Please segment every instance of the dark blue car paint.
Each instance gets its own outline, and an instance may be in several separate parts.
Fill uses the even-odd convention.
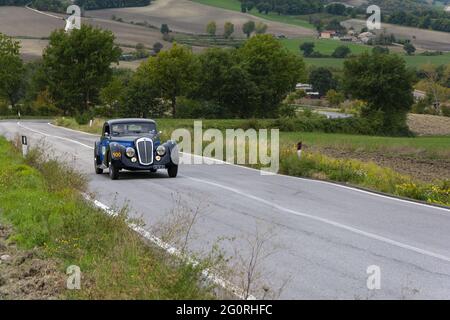
[[[167,168],[173,164],[171,157],[172,152],[175,146],[176,148],[176,143],[172,141],[168,141],[164,143],[161,143],[158,133],[135,136],[121,136],[117,137],[111,136],[105,136],[104,132],[105,127],[104,125],[101,139],[95,143],[94,155],[96,159],[96,163],[99,168],[106,168],[109,166],[108,155],[111,155],[115,152],[121,152],[121,157],[117,159],[112,158],[111,161],[117,168],[129,170],[145,170]],[[151,138],[153,142],[153,163],[150,165],[141,165],[138,161],[133,163],[129,157],[125,155],[126,148],[133,147],[137,154],[137,149],[135,143],[136,140],[143,137]],[[156,159],[156,148],[162,144],[166,147],[166,152],[158,162]]]

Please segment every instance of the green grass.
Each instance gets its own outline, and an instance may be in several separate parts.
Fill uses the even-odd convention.
[[[343,45],[348,46],[351,50],[352,54],[360,54],[366,51],[372,52],[371,51],[373,47],[361,44],[351,43],[328,39],[319,39],[308,37],[305,38],[287,39],[280,40],[285,47],[292,52],[297,54],[301,54],[299,47],[304,42],[315,42],[315,50],[323,54],[331,55],[336,48],[337,47]],[[419,67],[425,64],[430,63],[436,65],[443,65],[450,64],[450,51],[441,55],[435,56],[427,56],[417,55],[409,56],[404,54],[400,54],[409,67]],[[306,64],[324,67],[332,67],[341,68],[345,60],[346,59],[330,58],[304,58]]]
[[[446,53],[440,56],[421,56],[417,55],[415,56],[411,56],[401,55],[405,60],[407,66],[416,68],[428,63],[435,65],[445,65],[450,64],[450,53]],[[304,58],[304,60],[307,65],[311,65],[323,67],[331,67],[342,68],[344,63],[345,59],[329,58]]]
[[[291,51],[297,53],[301,52],[299,48],[302,43],[307,42],[313,42],[315,45],[315,50],[323,54],[331,55],[337,47],[342,46],[346,46],[350,49],[352,54],[359,54],[372,49],[372,47],[365,45],[348,42],[344,42],[339,40],[325,39],[320,39],[308,37],[303,38],[293,39],[286,39],[280,40],[285,47]]]
[[[15,232],[12,239],[22,248],[40,248],[48,258],[58,262],[62,274],[69,265],[76,265],[80,267],[83,275],[81,289],[64,293],[64,298],[87,299],[207,299],[213,297],[209,287],[199,283],[201,265],[194,267],[179,260],[175,260],[156,248],[145,244],[139,236],[128,227],[125,209],[117,217],[109,217],[103,212],[90,206],[79,194],[79,190],[85,189],[86,184],[83,176],[71,170],[70,165],[64,166],[55,161],[47,161],[40,151],[32,150],[25,161],[6,139],[0,138],[0,191],[0,219],[13,225]]]
[[[332,134],[316,132],[281,132],[280,139],[284,144],[293,145],[302,140],[306,145],[324,148],[328,147],[351,150],[386,153],[400,155],[421,156],[429,158],[442,158],[446,159],[450,158],[450,136],[410,137],[388,137],[342,134]]]
[[[322,154],[308,152],[303,155],[300,161],[295,153],[291,152],[284,155],[280,162],[280,172],[286,174],[296,176],[309,177],[318,179],[336,181],[364,187],[369,189],[436,204],[450,206],[450,180],[440,182],[436,184],[427,184],[415,181],[411,177],[404,175],[398,173],[389,168],[381,167],[372,162],[364,162],[352,159],[336,159],[328,157]]]
[[[280,143],[286,145],[295,145],[297,142],[302,141],[311,146],[341,148],[373,152],[388,152],[397,154],[414,155],[429,158],[450,158],[450,136],[431,136],[409,137],[390,137],[316,132],[297,132],[280,132]],[[255,122],[257,126],[263,128],[269,125],[273,120],[267,119],[257,120],[235,119],[206,119],[202,121],[204,130],[210,128],[216,128],[220,130],[239,128],[247,129]],[[178,128],[183,128],[192,129],[195,119],[175,119],[165,118],[163,119],[156,119],[158,126],[158,130],[163,131],[163,139],[169,139],[172,131]],[[62,119],[60,118],[56,120],[56,124],[93,133],[101,134],[103,119],[95,119],[93,127],[79,125],[72,119],[68,118]]]
[[[250,13],[251,15],[273,21],[294,25],[310,29],[314,29],[316,28],[302,17],[279,15],[276,13],[271,12],[268,14],[261,14],[254,8]],[[237,0],[192,0],[195,2],[207,5],[225,9],[241,12],[241,2]]]

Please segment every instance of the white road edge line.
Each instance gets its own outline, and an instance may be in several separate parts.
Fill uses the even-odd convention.
[[[54,138],[59,139],[77,144],[83,146],[92,150],[94,149],[94,147],[87,145],[75,140],[63,137],[53,135],[42,132],[25,126],[23,125],[19,122],[17,122],[17,125],[22,128],[28,130],[45,136]]]
[[[184,254],[176,248],[167,243],[163,241],[159,238],[153,235],[142,227],[137,225],[133,223],[127,223],[128,227],[158,247],[162,249],[171,255],[181,259],[185,259],[188,263],[194,266],[198,266],[199,262]],[[217,276],[208,269],[203,269],[201,275],[216,285],[220,286],[227,291],[232,293],[241,300],[245,300],[245,295],[243,291],[230,282]],[[113,217],[117,216],[117,213],[106,205],[99,201],[91,198],[87,193],[82,193],[83,197],[87,200],[110,216]],[[246,300],[257,300],[253,295],[249,295]]]
[[[261,198],[245,193],[240,190],[205,180],[201,179],[183,176],[191,180],[217,187],[237,194],[262,203],[278,210],[293,214],[299,216],[317,221],[342,229],[349,231],[356,234],[387,243],[394,246],[416,252],[420,254],[425,255],[442,260],[446,262],[450,262],[450,257],[449,257],[423,249],[403,243],[372,233],[364,231],[360,229],[327,219],[304,213],[286,208]]]
[[[288,178],[298,180],[306,181],[316,183],[324,184],[338,188],[341,188],[373,196],[384,198],[390,200],[426,207],[426,208],[444,211],[447,213],[450,213],[450,209],[440,207],[417,202],[384,195],[360,189],[325,181],[311,179],[307,179],[300,177],[291,176],[278,173],[274,175]],[[190,155],[194,157],[198,157],[212,161],[218,164],[224,164],[237,167],[244,169],[255,171],[261,171],[257,169],[235,164],[221,160],[215,159],[216,158],[207,157],[189,153],[183,153]],[[81,131],[63,127],[54,125],[48,122],[48,125],[58,128],[74,132],[81,133],[93,136],[99,137],[99,135],[88,133]],[[266,176],[271,176],[270,174]]]
[[[198,265],[198,262],[189,257],[184,256],[179,250],[158,238],[152,235],[145,229],[133,223],[128,223],[129,227],[140,235],[168,253],[177,257],[178,258],[184,258],[194,266]],[[215,284],[220,286],[226,290],[233,293],[237,297],[242,300],[245,300],[245,295],[242,290],[235,286],[230,282],[217,276],[207,269],[202,271],[203,276]],[[97,200],[93,199],[88,195],[84,193],[82,197],[91,202],[97,207],[106,213],[111,216],[115,216],[118,214],[115,212],[106,205]],[[71,139],[56,136],[48,134],[23,126],[18,122],[17,124],[23,128],[42,135],[49,137],[59,138],[60,139],[73,142],[92,149],[94,148]],[[246,300],[257,300],[253,295],[249,295]]]
[[[450,257],[449,257],[423,249],[403,243],[378,235],[368,232],[327,219],[296,211],[280,206],[261,198],[245,193],[240,190],[205,180],[184,176],[187,178],[198,182],[207,184],[221,188],[267,205],[277,209],[278,210],[307,218],[340,228],[366,237],[380,241],[405,249],[412,251],[448,262],[450,262]],[[54,136],[53,137],[75,142],[75,143],[87,146],[77,141],[71,139]],[[48,136],[53,136],[48,134],[47,134],[31,129],[33,131]],[[431,208],[439,208],[437,207],[427,206]],[[23,128],[27,129],[26,127],[22,126]]]

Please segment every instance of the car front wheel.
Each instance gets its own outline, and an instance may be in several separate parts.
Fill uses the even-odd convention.
[[[168,170],[168,174],[170,178],[175,178],[177,176],[178,170],[178,165],[172,165],[166,170]]]
[[[94,163],[95,173],[97,174],[101,174],[103,173],[103,169],[99,168],[97,164],[97,158],[94,158]]]

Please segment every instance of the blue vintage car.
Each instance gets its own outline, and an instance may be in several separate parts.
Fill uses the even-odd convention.
[[[176,177],[178,172],[178,147],[174,141],[168,141],[161,144],[155,121],[147,119],[116,119],[105,122],[103,126],[102,135],[99,141],[95,142],[94,155],[94,159],[95,173],[102,174],[104,169],[109,168],[109,174],[111,179],[115,180],[119,178],[120,171],[124,169],[133,171],[142,170],[147,170],[151,172],[155,172],[159,169],[167,169],[169,177]]]

